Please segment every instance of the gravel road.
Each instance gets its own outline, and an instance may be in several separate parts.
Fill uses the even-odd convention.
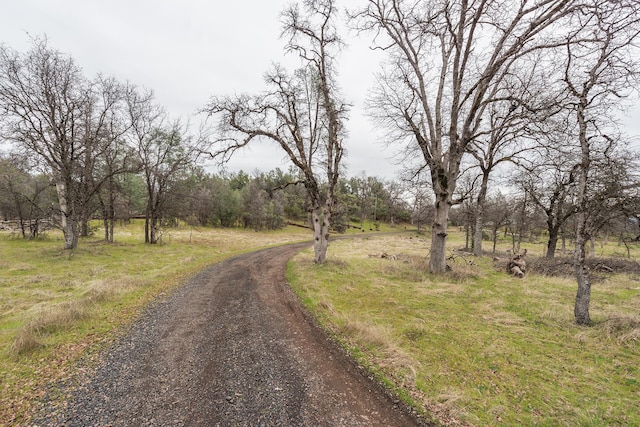
[[[294,244],[250,253],[208,267],[164,300],[154,303],[128,333],[102,355],[100,364],[81,385],[75,385],[65,405],[50,403],[45,405],[33,425],[96,426],[419,426],[421,422],[376,384],[314,325],[285,281],[284,275],[286,260],[309,244]]]

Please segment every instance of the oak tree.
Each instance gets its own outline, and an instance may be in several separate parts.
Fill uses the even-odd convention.
[[[225,160],[237,150],[255,141],[274,141],[300,173],[300,181],[306,188],[310,203],[309,209],[314,233],[314,244],[315,262],[321,264],[326,260],[331,217],[335,204],[335,190],[340,174],[340,165],[343,155],[344,122],[347,108],[341,99],[336,84],[336,55],[342,44],[336,28],[337,10],[334,0],[304,0],[302,9],[297,5],[292,5],[283,12],[283,36],[287,38],[286,51],[297,54],[304,65],[292,73],[277,65],[264,76],[267,88],[262,94],[212,98],[204,111],[218,119],[219,136],[215,142],[212,155]]]
[[[368,0],[366,8],[352,15],[357,29],[374,32],[376,46],[387,54],[388,64],[380,74],[377,87],[371,99],[371,112],[381,125],[389,130],[389,140],[405,143],[407,158],[420,158],[422,166],[429,171],[435,199],[435,214],[433,220],[429,270],[440,274],[446,270],[446,251],[447,223],[464,155],[468,155],[482,128],[487,109],[495,100],[496,90],[527,56],[559,44],[555,31],[559,29],[561,20],[580,7],[577,0],[508,1],[486,0],[479,1],[467,0],[453,2],[444,0]]]
[[[578,284],[574,310],[576,322],[585,325],[590,323],[589,311],[591,291],[591,278],[585,259],[585,246],[598,228],[600,221],[594,221],[589,208],[593,206],[594,195],[604,193],[596,189],[603,181],[595,179],[594,170],[607,170],[595,167],[596,162],[610,163],[619,140],[611,113],[620,105],[620,100],[631,93],[636,86],[640,68],[637,58],[637,42],[640,37],[640,4],[634,1],[595,0],[573,16],[570,28],[576,29],[567,35],[562,58],[561,78],[566,94],[565,105],[575,124],[571,138],[575,141],[579,154],[576,170],[576,224],[575,237],[574,268]],[[604,207],[604,200],[596,197],[596,206]]]

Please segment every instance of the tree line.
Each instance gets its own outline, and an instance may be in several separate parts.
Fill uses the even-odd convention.
[[[13,154],[2,161],[12,163],[15,172],[38,171],[33,176],[46,178],[56,191],[55,209],[65,242],[65,250],[77,247],[79,236],[87,233],[86,227],[97,203],[104,219],[109,241],[113,240],[116,205],[121,183],[120,177],[136,172],[142,173],[145,198],[145,241],[154,243],[157,239],[158,222],[165,203],[169,184],[199,157],[198,144],[179,120],[173,120],[156,104],[150,91],[100,75],[89,79],[71,57],[50,47],[45,38],[35,38],[28,53],[19,53],[4,45],[0,46],[0,121],[3,139],[13,147]],[[45,192],[43,188],[31,198]],[[18,191],[9,191],[16,196]]]
[[[156,240],[148,243],[157,243],[163,229],[182,223],[196,227],[239,227],[259,231],[280,229],[290,224],[311,228],[308,218],[309,198],[304,185],[289,185],[297,179],[293,171],[285,172],[278,168],[269,172],[256,172],[251,175],[244,172],[217,174],[208,172],[199,165],[188,165],[182,172],[166,183],[160,210],[156,212]],[[13,155],[0,156],[0,218],[25,239],[33,239],[52,226],[59,226],[60,207],[55,187],[48,174],[32,172],[23,156]],[[384,181],[364,174],[355,177],[341,179],[338,184],[336,218],[333,224],[333,232],[343,232],[350,227],[371,231],[377,229],[381,223],[406,224],[410,222],[414,208],[404,197],[404,186],[397,181]],[[89,221],[96,218],[102,221],[105,241],[113,242],[113,229],[115,225],[129,223],[132,219],[144,218],[149,204],[146,178],[142,170],[118,174],[113,177],[112,188],[104,188],[92,198],[87,209],[89,213],[79,226],[81,237],[93,233]],[[104,201],[107,197],[111,199],[109,217],[104,214]]]

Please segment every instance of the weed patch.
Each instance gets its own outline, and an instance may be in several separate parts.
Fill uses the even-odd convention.
[[[14,356],[21,356],[27,353],[34,351],[43,347],[44,345],[37,337],[33,329],[27,327],[23,327],[18,331],[14,340],[11,346],[10,354]]]
[[[633,344],[640,341],[640,318],[633,316],[616,316],[606,320],[602,327],[606,336],[610,339],[616,340],[618,344]]]

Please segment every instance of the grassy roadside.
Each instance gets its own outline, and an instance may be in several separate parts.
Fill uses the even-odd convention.
[[[451,261],[453,271],[442,278],[428,275],[426,262],[429,241],[415,236],[401,235],[332,242],[328,264],[315,267],[310,250],[304,251],[293,259],[288,268],[288,277],[295,290],[324,326],[335,334],[362,362],[401,390],[405,398],[433,415],[444,425],[565,425],[569,426],[640,425],[640,413],[636,409],[640,396],[640,278],[626,274],[610,274],[592,286],[592,327],[578,327],[573,320],[573,304],[577,284],[570,278],[554,278],[529,274],[523,279],[512,278],[496,268],[490,258],[458,257]],[[620,250],[613,245],[597,249],[600,256]],[[384,252],[394,256],[390,258],[370,257]],[[529,253],[541,250],[532,246]]]
[[[146,245],[140,242],[143,235],[140,222],[127,227],[116,229],[116,244],[106,244],[97,237],[83,239],[75,251],[62,250],[62,236],[55,232],[39,241],[25,241],[6,234],[0,235],[0,425],[16,425],[26,423],[35,401],[44,394],[46,385],[54,381],[62,381],[72,373],[75,362],[81,357],[93,354],[133,320],[143,307],[157,297],[167,293],[205,266],[251,249],[310,239],[310,231],[294,227],[279,231],[258,233],[244,230],[220,230],[184,228],[165,231],[162,245]]]

